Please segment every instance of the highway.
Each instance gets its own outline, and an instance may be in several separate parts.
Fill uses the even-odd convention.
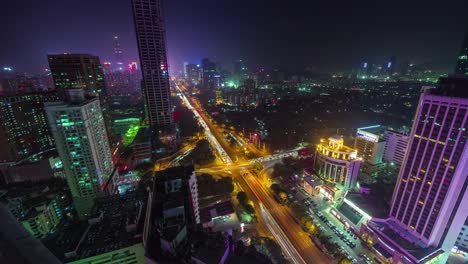
[[[257,215],[261,216],[258,223],[260,229],[268,229],[272,233],[284,252],[292,263],[332,263],[332,260],[323,254],[311,241],[308,235],[295,220],[288,208],[277,203],[273,197],[270,188],[260,183],[258,179],[249,172],[244,166],[256,162],[261,162],[294,154],[294,150],[290,152],[280,153],[266,157],[250,160],[246,160],[242,157],[237,157],[235,152],[224,139],[221,134],[210,122],[203,113],[201,106],[197,103],[197,108],[192,106],[193,100],[189,100],[180,87],[176,83],[176,88],[180,97],[188,108],[192,111],[197,119],[204,129],[207,138],[224,162],[224,171],[231,171],[234,179],[247,194],[254,203]],[[236,157],[235,163],[231,157]]]

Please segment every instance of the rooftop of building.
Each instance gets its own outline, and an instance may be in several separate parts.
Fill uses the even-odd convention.
[[[353,203],[359,208],[366,213],[372,217],[380,218],[384,218],[388,216],[389,210],[390,210],[389,199],[391,199],[391,193],[389,198],[388,196],[389,192],[378,192],[372,189],[373,184],[371,187],[371,194],[355,193],[348,193],[346,198]]]
[[[336,209],[341,213],[355,225],[357,225],[361,219],[362,219],[363,215],[354,209],[349,205],[347,203],[343,203]]]
[[[50,102],[46,102],[45,105],[46,108],[56,107],[59,108],[70,108],[81,107],[86,105],[99,99],[97,97],[87,96],[86,98],[82,100],[72,101],[64,101]]]
[[[358,128],[358,130],[362,130],[371,133],[377,133],[385,131],[387,128],[385,126],[381,125],[374,125],[370,126],[362,127]]]
[[[304,179],[310,186],[314,187],[318,187],[322,185],[323,183],[323,181],[317,178],[315,178],[311,176],[306,176]]]
[[[205,263],[219,263],[226,251],[226,242],[225,242],[227,238],[223,236],[220,232],[213,233],[209,233],[202,231],[194,232],[192,239],[193,243],[191,256],[195,258],[204,262]]]
[[[374,229],[384,234],[388,238],[382,237],[380,238],[383,239],[389,244],[394,248],[401,248],[414,258],[412,259],[420,260],[429,256],[434,255],[434,256],[439,254],[443,251],[437,247],[430,247],[426,245],[420,240],[412,234],[400,226],[392,219],[380,220],[382,219],[374,219],[369,221],[368,225]]]
[[[322,146],[320,147],[324,148],[336,151],[345,152],[356,152],[356,149],[353,148],[345,145],[343,137],[340,135],[335,135],[326,139],[322,139],[320,140],[320,144],[317,146]]]
[[[82,57],[89,57],[98,58],[98,56],[87,53],[62,53],[58,54],[48,54],[47,57],[50,58],[65,58]]]
[[[386,129],[386,127],[381,125],[372,125],[374,126],[370,126],[358,128],[358,131],[363,131],[376,135],[380,136],[383,135]]]
[[[167,241],[173,241],[186,227],[188,233],[195,225],[190,189],[188,180],[190,179],[194,172],[193,166],[179,166],[156,172],[154,178],[151,201],[149,232],[154,235],[149,237],[146,246],[147,257],[156,259],[162,257],[161,252],[160,239],[162,238]],[[185,244],[179,242],[177,248]]]
[[[204,223],[209,222],[214,218],[216,217],[228,215],[234,213],[234,209],[231,201],[227,200],[222,202],[216,203],[200,209],[200,214],[201,222]]]
[[[5,186],[4,189],[0,189],[0,200],[3,199],[7,200],[16,199],[20,199],[27,203],[32,203],[32,204],[41,202],[44,199],[51,199],[46,197],[55,194],[59,192],[68,190],[68,187],[64,179],[53,178],[48,180],[33,183],[29,182],[25,182],[12,184]]]
[[[96,202],[95,213],[102,212],[102,219],[97,223],[90,225],[89,229],[80,245],[77,255],[77,259],[81,259],[131,246],[141,242],[141,236],[137,236],[142,231],[137,227],[142,223],[138,223],[138,220],[143,221],[144,215],[140,216],[139,214],[143,208],[146,208],[146,194],[142,192],[131,192],[124,195],[116,195],[99,199]]]
[[[189,179],[192,175],[194,171],[194,167],[192,165],[188,166],[183,166],[173,167],[166,169],[162,171],[158,171],[154,173],[155,184],[158,182],[162,182],[170,180],[179,179]]]
[[[143,226],[147,195],[143,192],[131,192],[124,195],[115,195],[97,199],[93,214],[89,221],[69,222],[61,229],[56,236],[45,241],[44,244],[58,257],[63,261],[67,262],[85,258],[113,251],[133,245],[141,242],[141,234]],[[76,252],[76,256],[72,257],[72,252]]]
[[[58,258],[62,261],[65,261],[65,254],[74,251],[78,246],[81,239],[85,233],[89,226],[89,222],[83,221],[81,222],[66,222],[57,234],[53,237],[49,237],[42,241],[47,248]]]

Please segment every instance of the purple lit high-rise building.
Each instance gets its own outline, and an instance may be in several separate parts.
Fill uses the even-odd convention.
[[[437,88],[424,88],[418,105],[407,151],[392,198],[392,204],[388,221],[396,232],[410,242],[423,248],[437,248],[441,250],[447,255],[451,250],[468,215],[468,158],[468,78],[449,77],[440,79],[439,83]],[[418,259],[417,255],[410,255],[415,263],[423,263],[424,258]],[[437,260],[443,263],[446,258],[442,257]]]
[[[168,132],[172,130],[173,119],[168,68],[167,61],[165,27],[161,0],[132,0],[133,13],[138,47],[143,80],[142,88],[145,99],[150,126],[155,133]]]
[[[445,263],[468,216],[468,143],[468,77],[455,77],[441,78],[436,88],[430,87],[423,88],[409,138],[409,142],[392,198],[390,213],[387,219],[372,218],[361,230],[361,237],[378,252],[382,259],[391,263]]]

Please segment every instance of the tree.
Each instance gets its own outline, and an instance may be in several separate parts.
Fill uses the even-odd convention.
[[[279,196],[282,201],[286,201],[287,199],[287,194],[285,192],[281,191],[279,192]]]
[[[250,214],[255,214],[255,210],[253,206],[250,204],[245,204],[244,207],[245,211]]]
[[[147,171],[151,169],[152,165],[150,162],[144,162],[142,163],[141,163],[135,166],[134,170],[138,172],[140,175],[146,173]]]
[[[220,195],[231,194],[234,189],[234,186],[232,182],[232,178],[228,177],[224,177],[218,180],[215,180],[212,175],[208,174],[203,174],[198,177],[198,184],[199,196],[204,197],[209,196]]]
[[[277,194],[281,191],[281,187],[277,184],[275,183],[273,184],[272,184],[270,188],[271,188],[274,193]]]
[[[245,192],[242,191],[237,194],[237,198],[240,204],[244,206],[245,205],[247,204],[247,196]]]

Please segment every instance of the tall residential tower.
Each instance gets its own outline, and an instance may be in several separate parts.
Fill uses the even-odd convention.
[[[166,49],[166,43],[165,28],[161,0],[132,0],[133,13],[138,47],[143,79],[143,83],[142,87],[145,98],[147,111],[151,128],[152,128],[154,133],[160,132],[164,133],[172,130],[173,118],[168,69]]]
[[[63,95],[67,89],[81,89],[85,91],[85,93],[96,95],[105,96],[106,88],[104,78],[103,68],[101,64],[98,56],[87,54],[74,54],[66,53],[64,54],[52,54],[48,55],[49,66],[54,80],[55,87],[59,93]]]
[[[95,199],[104,194],[104,189],[108,184],[108,180],[112,175],[114,169],[105,126],[99,100],[96,98],[85,98],[81,89],[72,89],[68,91],[68,101],[64,102],[59,102],[47,103],[45,108],[51,128],[52,133],[55,140],[58,152],[63,163],[66,179],[71,191],[76,208],[81,218],[86,218],[89,214],[94,205]]]

